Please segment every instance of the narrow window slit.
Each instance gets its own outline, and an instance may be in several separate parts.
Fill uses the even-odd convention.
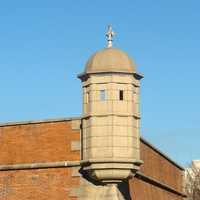
[[[124,100],[124,97],[123,90],[120,90],[119,93],[119,100],[122,100],[120,101]]]
[[[105,101],[106,99],[106,95],[105,90],[100,90],[100,99],[101,101]]]
[[[87,92],[86,95],[86,103],[89,103],[89,92]]]

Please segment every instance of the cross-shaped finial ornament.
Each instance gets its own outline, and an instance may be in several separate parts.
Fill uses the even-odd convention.
[[[108,27],[108,30],[106,34],[107,40],[108,41],[107,48],[111,48],[112,46],[113,37],[115,34],[112,29],[112,27],[110,24]]]

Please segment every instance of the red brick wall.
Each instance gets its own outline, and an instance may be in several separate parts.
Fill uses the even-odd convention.
[[[62,121],[60,122],[52,122],[18,125],[0,127],[0,164],[32,163],[33,162],[46,162],[68,160],[80,160],[80,155],[79,151],[71,151],[71,141],[80,140],[80,136],[79,131],[72,130],[71,125],[71,121]],[[69,197],[69,192],[75,185],[79,185],[79,177],[72,177],[71,172],[72,168],[56,168],[54,169],[44,169],[24,170],[4,171],[0,171],[0,200],[70,200],[74,200],[77,198]]]
[[[181,193],[182,189],[182,171],[177,167],[153,149],[147,145],[142,141],[140,142],[141,154],[141,160],[145,161],[144,162],[144,163],[141,167],[141,172],[142,172],[147,176],[149,176],[161,182],[170,186],[176,190],[180,191]]]
[[[0,164],[28,163],[35,162],[48,162],[52,161],[73,160],[80,160],[79,151],[71,151],[71,140],[80,140],[79,131],[73,131],[71,128],[71,121],[65,121],[63,122],[53,122],[33,124],[19,125],[0,127]]]
[[[71,176],[71,168],[57,168],[55,169],[26,170],[8,171],[0,172],[0,200],[76,200],[76,198],[70,197],[69,193],[75,185],[79,185],[79,178]]]
[[[129,181],[130,185],[130,189],[131,197],[133,200],[135,199],[142,200],[183,200],[183,197],[181,197],[173,193],[169,192],[165,190],[155,186],[143,181],[138,179],[139,178],[135,178]]]

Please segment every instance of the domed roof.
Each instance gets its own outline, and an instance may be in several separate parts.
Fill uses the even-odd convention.
[[[98,51],[91,56],[86,64],[85,71],[85,73],[111,72],[115,72],[134,73],[135,71],[135,65],[133,61],[126,53],[119,49],[115,48],[105,48],[105,49]]]

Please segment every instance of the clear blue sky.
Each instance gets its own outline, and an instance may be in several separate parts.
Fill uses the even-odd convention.
[[[142,81],[141,95],[142,135],[182,165],[186,165],[193,159],[200,159],[200,77],[200,28],[199,24],[200,18],[200,0],[170,0],[166,1],[144,0],[115,1],[111,0],[92,1],[40,0],[29,1],[25,0],[8,0],[0,2],[0,122],[4,122],[66,117],[77,116],[81,115],[81,83],[75,76],[82,71],[89,56],[95,51],[105,47],[105,36],[106,26],[111,23],[117,35],[114,42],[115,46],[127,51],[136,62],[138,71],[144,73],[145,77]]]

